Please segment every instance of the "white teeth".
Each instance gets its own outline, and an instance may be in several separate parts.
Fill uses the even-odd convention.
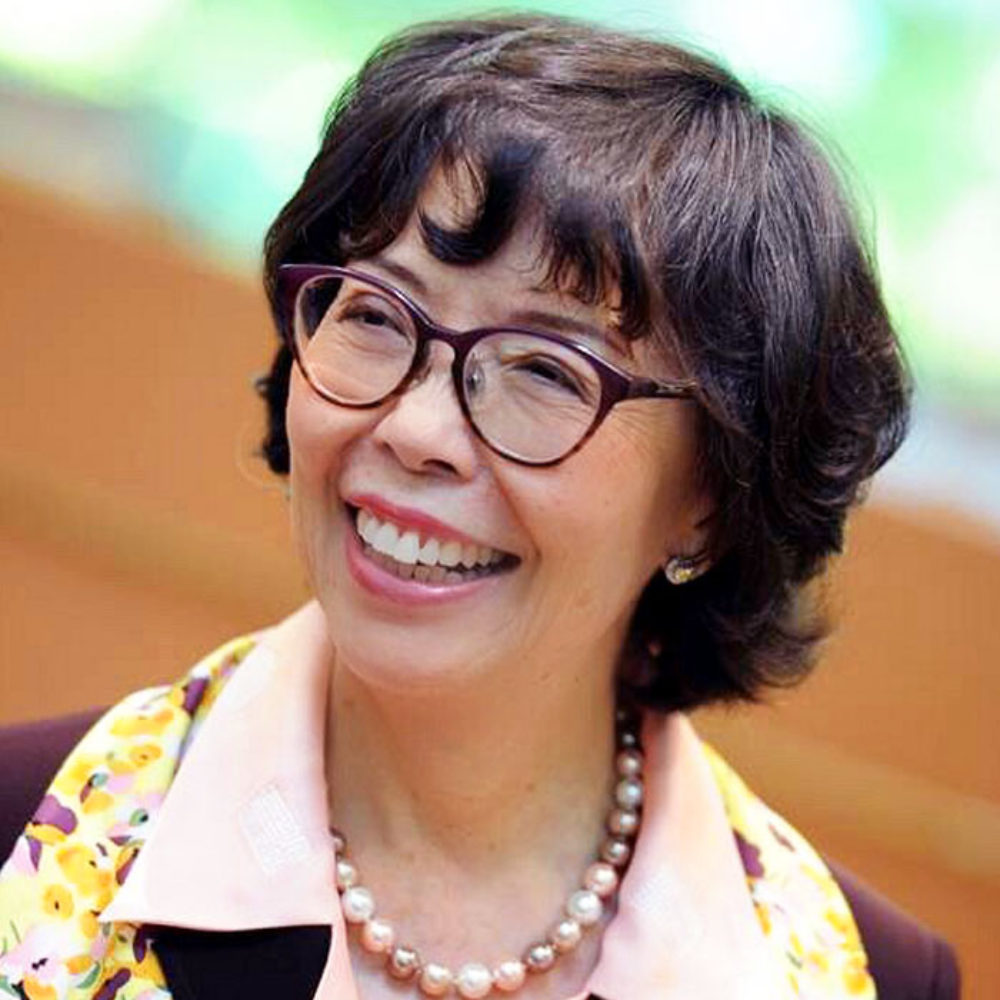
[[[455,541],[449,541],[441,545],[438,560],[440,564],[446,567],[454,567],[461,561],[462,551],[462,545]]]
[[[376,551],[404,565],[418,567],[412,574],[414,578],[438,582],[444,579],[444,574],[452,567],[469,569],[496,564],[502,559],[502,553],[490,547],[471,543],[464,544],[455,540],[443,541],[434,537],[427,537],[422,545],[418,531],[400,528],[392,522],[382,521],[365,509],[359,508],[356,515],[356,528],[360,537]]]
[[[407,531],[399,540],[392,555],[397,561],[407,564],[416,564],[420,545],[419,538],[416,532],[412,531]]]
[[[361,510],[358,516],[358,533],[367,543],[372,544],[379,529],[379,525],[378,521],[365,511]]]
[[[440,544],[436,538],[429,538],[421,548],[418,554],[418,561],[423,564],[429,566],[433,566],[437,564],[439,555]]]
[[[383,522],[374,537],[370,543],[376,550],[386,555],[393,556],[399,537],[398,529],[391,523],[387,522]]]

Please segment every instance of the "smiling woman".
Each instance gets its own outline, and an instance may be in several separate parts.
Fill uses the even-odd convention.
[[[336,103],[317,159],[268,234],[265,279],[281,341],[262,390],[270,416],[264,453],[274,473],[288,478],[292,527],[316,599],[278,627],[226,644],[173,686],[128,698],[96,726],[62,768],[0,877],[0,913],[18,943],[0,955],[0,985],[28,996],[272,996],[351,1000],[518,992],[526,1000],[641,1000],[957,996],[951,951],[832,868],[696,737],[684,711],[801,679],[823,627],[806,588],[840,546],[847,511],[905,433],[909,384],[871,267],[837,178],[814,143],[788,118],[759,104],[723,69],[683,49],[566,20],[524,16],[420,26],[384,44]]]
[[[607,668],[624,644],[637,593],[654,574],[665,552],[695,552],[704,546],[696,523],[705,518],[694,474],[695,419],[693,406],[664,397],[627,399],[627,389],[619,392],[620,406],[606,408],[603,375],[616,373],[626,385],[644,385],[651,396],[662,386],[665,396],[678,382],[654,381],[652,375],[664,375],[649,343],[641,339],[625,353],[609,344],[612,318],[608,308],[546,286],[545,259],[536,228],[526,221],[482,261],[461,266],[443,262],[428,248],[425,227],[431,219],[457,219],[476,210],[473,190],[451,187],[439,174],[423,193],[408,225],[376,260],[351,260],[351,269],[326,280],[299,271],[298,310],[282,325],[291,330],[298,358],[285,414],[291,451],[292,513],[314,590],[330,620],[344,663],[361,661],[412,701],[423,682],[475,677],[485,694],[487,685],[536,691],[588,678],[592,701],[607,703],[612,696]],[[453,349],[418,332],[431,329],[426,315],[385,282],[389,274],[405,275],[407,291],[455,329]],[[369,546],[382,558],[360,545],[355,514],[376,519],[378,533]],[[452,565],[436,582],[406,568],[436,552],[438,570]],[[497,555],[489,571],[461,569],[457,541],[474,565],[480,549]],[[549,317],[544,329],[513,325],[526,317]],[[626,383],[625,364],[649,375]],[[608,330],[602,343],[583,331]],[[572,669],[550,670],[553,663],[573,663]]]

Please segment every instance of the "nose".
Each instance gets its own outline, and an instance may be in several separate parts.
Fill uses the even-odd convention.
[[[455,393],[451,372],[453,350],[443,342],[431,343],[422,371],[418,372],[405,391],[391,401],[373,429],[372,436],[376,443],[390,450],[404,467],[414,472],[439,474],[464,479],[472,478],[480,462],[478,440],[465,418]]]

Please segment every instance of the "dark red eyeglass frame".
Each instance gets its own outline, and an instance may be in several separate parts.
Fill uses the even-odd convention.
[[[584,344],[548,331],[507,325],[459,331],[437,324],[404,293],[381,278],[355,268],[318,264],[283,264],[277,269],[277,298],[280,331],[306,381],[317,394],[333,404],[354,409],[374,408],[403,393],[424,364],[429,344],[436,339],[445,343],[454,351],[451,370],[456,396],[465,419],[479,438],[495,453],[521,464],[541,467],[555,465],[579,450],[599,427],[612,407],[625,400],[645,398],[692,399],[698,384],[690,380],[663,380],[631,375],[608,361]],[[474,346],[483,338],[499,333],[520,333],[540,338],[576,353],[593,367],[600,383],[600,401],[590,425],[579,441],[570,449],[558,457],[541,461],[529,459],[506,451],[487,438],[474,421],[469,410],[462,377],[465,359]],[[401,306],[413,319],[417,337],[413,361],[397,386],[378,400],[361,404],[343,402],[314,381],[299,354],[294,335],[294,319],[297,296],[304,283],[319,277],[361,280],[377,287]]]

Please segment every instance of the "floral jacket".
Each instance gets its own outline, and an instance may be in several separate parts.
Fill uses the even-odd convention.
[[[180,762],[187,760],[219,701],[219,714],[245,720],[254,690],[222,708],[227,686],[259,689],[268,683],[251,677],[271,640],[268,633],[235,639],[212,653],[174,684],[133,694],[114,707],[97,723],[65,761],[0,872],[0,996],[47,1000],[166,1000],[174,995],[158,954],[155,923],[104,915],[134,871],[174,784]],[[723,807],[742,895],[777,986],[737,990],[739,996],[874,1000],[875,988],[850,907],[823,862],[800,834],[759,800],[716,753],[694,740],[697,755]],[[623,975],[629,976],[628,940],[630,922],[650,922],[658,877],[653,846],[645,848],[645,863],[637,844],[634,885],[622,884],[622,925],[610,924],[604,946],[612,966],[616,948],[626,956],[622,972],[605,970],[599,993],[613,998]],[[733,987],[706,985],[692,993],[670,982],[671,971],[655,965],[672,959],[656,956],[644,981],[651,985],[627,999],[733,996]],[[342,941],[332,953],[323,982],[347,973]],[[710,953],[700,958],[691,944],[691,969],[719,967],[727,956]],[[698,914],[687,913],[676,939],[689,945]],[[202,925],[215,930],[233,929],[233,922],[206,917]],[[354,996],[320,985],[316,998]],[[672,731],[684,740],[687,722],[680,716]],[[669,826],[669,810],[652,802],[646,808],[661,810]],[[720,947],[709,933],[704,948]],[[185,923],[168,915],[164,923]]]

